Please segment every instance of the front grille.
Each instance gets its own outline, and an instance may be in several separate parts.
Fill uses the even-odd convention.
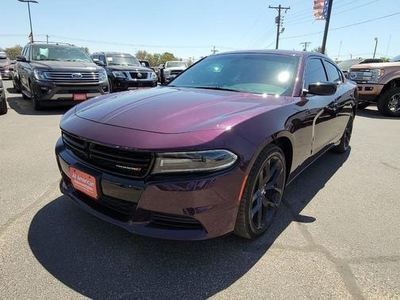
[[[199,221],[191,217],[185,216],[160,213],[153,212],[151,215],[151,219],[150,226],[153,227],[169,229],[187,229],[191,230],[196,229],[204,229]]]
[[[183,71],[179,70],[172,70],[170,74],[173,75],[178,75]]]
[[[57,84],[95,84],[99,83],[99,73],[97,72],[68,72],[52,71],[48,71],[46,75],[47,75],[47,78]]]
[[[147,79],[148,77],[148,73],[146,72],[130,72],[130,75],[132,79],[139,79],[137,80]]]
[[[151,153],[134,151],[127,149],[122,149],[115,147],[106,146],[82,139],[64,132],[62,135],[65,147],[82,160],[98,168],[103,171],[118,175],[121,175],[133,178],[143,178],[149,171],[153,161]]]
[[[125,215],[127,215],[132,216],[135,211],[137,204],[132,202],[116,199],[110,197],[102,196],[97,202],[109,208]]]

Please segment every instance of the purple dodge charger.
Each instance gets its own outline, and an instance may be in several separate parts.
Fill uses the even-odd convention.
[[[272,50],[224,52],[209,56],[196,63],[166,85],[144,90],[123,92],[101,96],[84,102],[70,109],[60,120],[61,135],[56,145],[56,156],[61,178],[60,190],[86,211],[132,232],[151,237],[185,240],[207,239],[231,233],[251,240],[265,232],[271,224],[281,203],[285,187],[314,160],[330,149],[340,153],[348,151],[356,109],[357,91],[355,83],[346,79],[333,61],[318,53]]]

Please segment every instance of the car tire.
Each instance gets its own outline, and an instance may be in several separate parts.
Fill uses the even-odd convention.
[[[32,83],[30,85],[31,95],[31,99],[34,110],[36,110],[37,111],[42,109],[42,106],[37,96],[34,91]]]
[[[382,115],[387,116],[396,117],[400,117],[400,87],[395,87],[397,88],[392,88],[383,93],[379,98],[377,104],[378,110]]]
[[[22,97],[24,100],[29,100],[30,99],[21,89]]]
[[[350,141],[352,133],[354,120],[354,115],[352,114],[349,119],[345,129],[338,145],[332,148],[333,151],[337,153],[344,153],[349,149],[350,145]]]
[[[110,93],[114,92],[112,79],[110,77],[108,78],[109,88],[109,93]]]
[[[282,200],[284,190],[286,182],[286,163],[283,151],[277,145],[270,144],[262,151],[256,160],[248,176],[240,203],[234,233],[238,236],[249,239],[255,238],[264,233],[270,226],[276,214]]]
[[[2,101],[0,107],[0,115],[2,115],[6,114],[8,110],[7,108],[7,104],[6,99],[2,99]]]

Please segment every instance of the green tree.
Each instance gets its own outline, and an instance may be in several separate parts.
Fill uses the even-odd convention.
[[[18,45],[13,46],[15,47],[5,48],[4,50],[9,58],[13,60],[17,57],[16,56],[21,54],[22,50],[22,46]]]
[[[90,52],[88,47],[82,47],[81,49],[86,53],[89,55],[90,55]]]

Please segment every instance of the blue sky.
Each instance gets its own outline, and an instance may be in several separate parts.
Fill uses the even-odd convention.
[[[314,20],[313,11],[313,0],[278,0],[274,1],[256,0],[241,1],[225,0],[167,0],[138,1],[134,0],[36,0],[40,3],[30,3],[34,39],[45,41],[48,34],[49,41],[66,42],[89,48],[90,52],[101,51],[120,51],[134,54],[139,50],[144,50],[150,53],[160,53],[169,52],[182,59],[195,59],[211,54],[214,48],[220,52],[241,49],[274,49],[276,41],[276,29],[275,18],[278,13],[276,9],[270,8],[279,6],[290,7],[286,12],[282,10],[284,32],[280,35],[279,48],[303,50],[305,41],[309,51],[322,45],[325,20]],[[326,46],[327,53],[331,58],[340,60],[358,57],[372,57],[375,46],[375,38],[378,38],[376,57],[392,57],[400,54],[400,7],[393,4],[394,0],[333,0],[330,28]],[[0,47],[5,48],[17,45],[24,46],[28,41],[27,37],[30,31],[28,11],[28,5],[17,0],[0,0],[0,9],[3,21],[0,31]]]

